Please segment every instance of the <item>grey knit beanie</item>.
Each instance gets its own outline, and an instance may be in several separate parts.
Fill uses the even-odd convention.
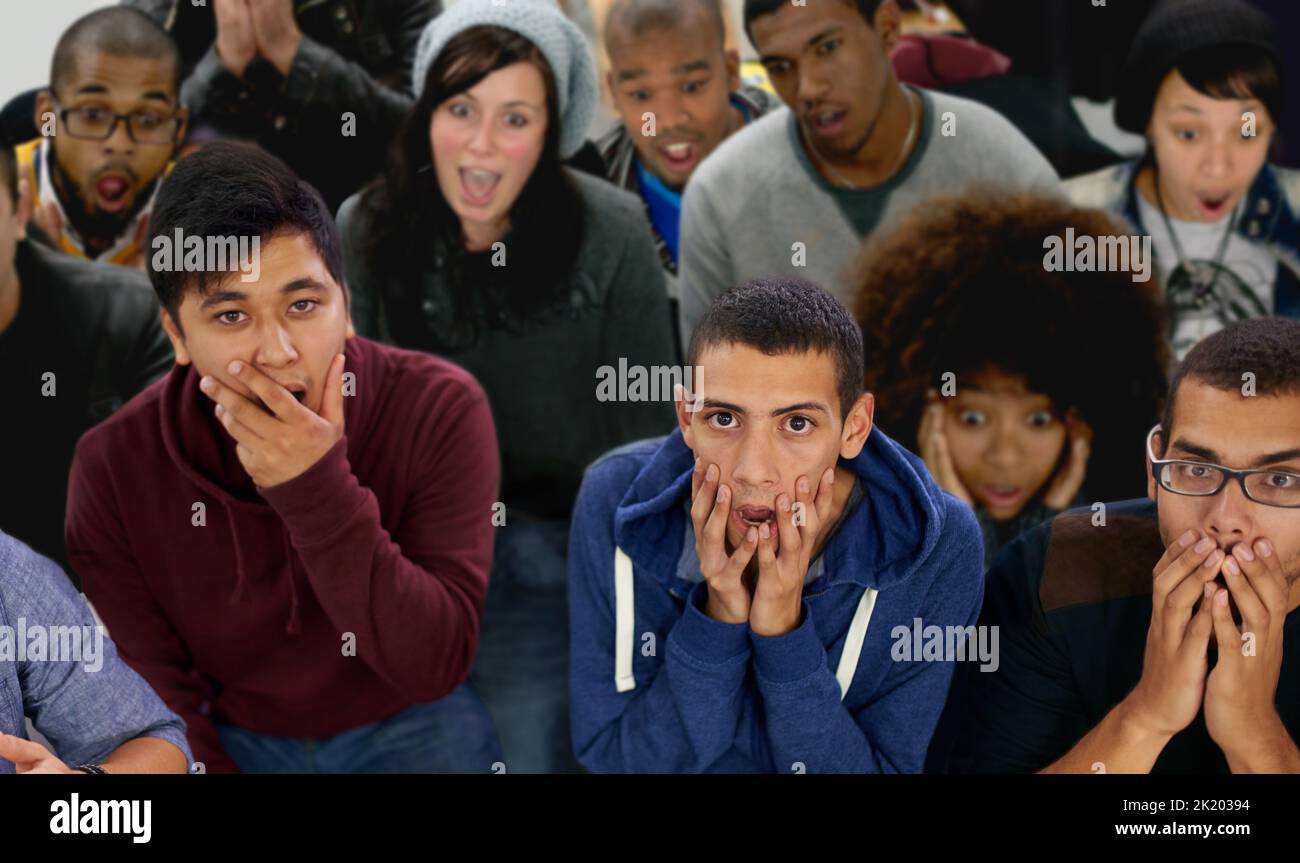
[[[516,32],[536,45],[551,67],[557,83],[560,131],[559,146],[561,159],[569,157],[582,147],[591,124],[599,95],[595,67],[586,41],[580,30],[565,17],[553,0],[458,0],[435,18],[425,27],[417,46],[412,78],[417,94],[423,89],[430,66],[449,41],[461,32],[476,26],[498,26]]]

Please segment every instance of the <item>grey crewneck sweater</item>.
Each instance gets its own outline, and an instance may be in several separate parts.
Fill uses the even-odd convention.
[[[787,108],[776,110],[729,137],[695,170],[685,193],[681,226],[680,311],[683,345],[713,300],[730,287],[760,276],[782,274],[801,276],[819,284],[852,309],[855,287],[847,283],[845,268],[854,262],[867,234],[891,223],[931,195],[957,192],[972,183],[993,183],[1061,194],[1058,175],[1036,148],[1003,116],[980,103],[932,91],[920,91],[925,108],[917,145],[900,172],[882,185],[869,189],[842,189],[829,184],[813,167],[801,141],[797,117]],[[805,265],[794,264],[794,243],[803,243]],[[943,135],[948,118],[953,135]]]

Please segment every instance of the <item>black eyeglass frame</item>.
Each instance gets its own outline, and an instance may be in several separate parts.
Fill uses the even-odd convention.
[[[1185,496],[1208,497],[1220,494],[1230,481],[1234,479],[1238,482],[1244,496],[1252,502],[1271,507],[1294,509],[1300,508],[1300,504],[1286,505],[1257,500],[1251,493],[1246,484],[1246,478],[1251,475],[1264,474],[1278,474],[1294,478],[1300,485],[1300,474],[1270,469],[1237,470],[1213,463],[1186,459],[1156,459],[1152,447],[1152,441],[1155,434],[1164,430],[1158,423],[1149,431],[1146,442],[1147,456],[1151,465],[1152,477],[1159,487],[1171,493]],[[1161,477],[1163,467],[1172,464],[1184,464],[1210,468],[1220,471],[1223,480],[1213,491],[1198,493],[1179,491],[1169,487]]]
[[[162,146],[175,144],[175,137],[182,119],[179,111],[175,111],[166,119],[173,125],[166,139],[156,141],[142,140],[138,137],[131,121],[132,117],[144,115],[142,113],[124,114],[98,109],[112,116],[112,120],[105,135],[92,136],[73,133],[67,119],[70,112],[90,110],[83,108],[70,108],[63,105],[55,98],[51,97],[66,134],[73,139],[95,141],[105,141],[112,137],[119,123],[125,122],[129,138],[133,143],[145,146]]]

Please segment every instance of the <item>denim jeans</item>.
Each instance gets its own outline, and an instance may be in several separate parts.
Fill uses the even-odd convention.
[[[471,687],[463,685],[438,701],[415,705],[383,721],[354,728],[330,738],[320,739],[261,735],[229,725],[216,724],[222,746],[243,773],[493,773],[493,765],[503,760],[489,713]]]
[[[528,521],[518,520],[499,527],[494,547],[494,557],[478,656],[469,679],[491,712],[500,738],[507,773],[564,773],[581,772],[572,752],[568,706],[568,625],[566,560],[569,520]]]

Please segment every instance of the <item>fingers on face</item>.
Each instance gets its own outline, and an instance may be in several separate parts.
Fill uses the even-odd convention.
[[[813,515],[809,501],[805,500],[791,501],[787,494],[783,493],[776,498],[778,512],[775,521],[780,542],[781,553],[797,553],[801,547],[801,529],[807,529],[807,522]],[[804,523],[796,526],[796,518]],[[806,485],[806,480],[801,477],[800,481]]]
[[[1161,560],[1168,558],[1169,562],[1155,572],[1154,594],[1162,599],[1168,599],[1182,582],[1194,573],[1199,573],[1201,583],[1216,575],[1223,558],[1222,550],[1218,550],[1214,541],[1206,536],[1188,547],[1182,547],[1180,542],[1177,547],[1172,547]]]
[[[704,535],[707,544],[719,549],[723,548],[726,526],[730,516],[731,494],[729,487],[724,484],[719,484],[715,498],[716,504],[713,508],[704,527]]]
[[[716,466],[711,464],[706,467],[697,465],[697,469],[693,479],[694,490],[691,513],[698,534],[702,531],[716,503],[718,478],[719,474]]]
[[[246,423],[242,422],[236,414],[219,402],[214,408],[214,412],[219,421],[231,436],[240,442],[250,442],[262,439],[260,435]]]
[[[205,376],[200,383],[201,388],[222,410],[217,414],[226,425],[226,416],[248,428],[254,435],[263,436],[269,431],[267,423],[270,418],[254,403],[230,387],[211,376]]]
[[[1213,625],[1212,609],[1214,596],[1217,589],[1213,583],[1206,583],[1202,586],[1200,606],[1187,628],[1187,636],[1184,640],[1184,645],[1192,645],[1188,649],[1194,649],[1199,646],[1202,651],[1206,648]]]
[[[1241,633],[1233,622],[1228,600],[1229,590],[1217,589],[1212,601],[1212,613],[1214,630],[1219,649],[1219,662],[1234,661],[1241,656]]]
[[[289,391],[251,364],[237,361],[229,365],[227,371],[247,386],[274,414],[282,419],[289,419],[301,405]]]
[[[734,551],[728,560],[728,574],[735,577],[739,577],[754,555],[759,543],[759,529],[750,525],[740,545]]]
[[[1269,540],[1260,538],[1251,544],[1240,543],[1234,547],[1232,556],[1234,565],[1241,573],[1265,608],[1284,617],[1289,596],[1289,589],[1279,561]]]

